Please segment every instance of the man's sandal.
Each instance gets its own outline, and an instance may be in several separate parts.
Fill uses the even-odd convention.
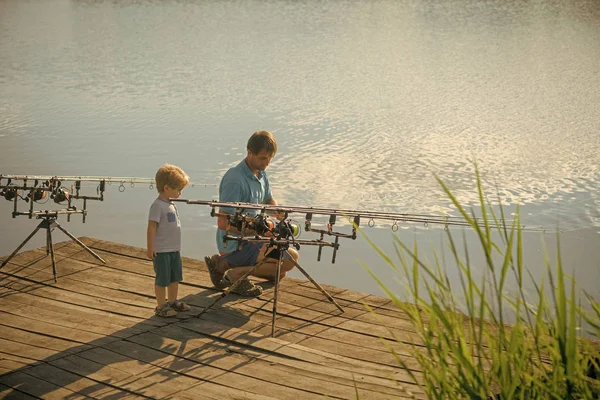
[[[184,302],[183,302],[176,300],[172,303],[170,303],[170,308],[178,312],[183,312],[188,311],[190,310],[190,306]]]
[[[168,318],[170,317],[174,317],[177,315],[177,311],[171,307],[170,306],[168,302],[166,302],[163,306],[159,308],[158,305],[155,309],[155,315],[162,317]]]
[[[237,294],[246,297],[258,297],[263,291],[262,287],[256,285],[246,277],[246,278],[236,283],[238,284],[233,288],[230,293]],[[228,271],[224,275],[222,282],[226,286],[232,286],[234,283],[229,276]]]
[[[216,261],[217,255],[210,257],[208,256],[204,257],[205,263],[207,267],[210,277],[212,283],[216,288],[221,289],[227,287],[223,282],[223,277],[225,273],[218,271]]]

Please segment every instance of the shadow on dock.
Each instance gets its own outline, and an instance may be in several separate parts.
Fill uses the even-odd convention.
[[[43,248],[19,254],[0,271],[0,332],[0,396],[7,398],[133,398],[194,399],[199,398],[230,399],[355,398],[402,398],[423,397],[381,342],[380,337],[388,337],[390,330],[405,332],[408,343],[411,331],[406,319],[383,298],[331,287],[326,288],[346,310],[343,315],[306,281],[287,278],[281,284],[275,337],[270,338],[272,313],[272,284],[264,283],[265,292],[257,300],[228,295],[198,319],[197,314],[222,293],[212,287],[203,261],[184,258],[184,281],[180,286],[180,299],[190,304],[192,310],[169,319],[154,316],[153,270],[142,249],[89,238],[80,238],[108,262],[104,265],[70,241],[55,244],[58,282],[54,284],[50,259]],[[383,319],[376,318],[364,309],[362,301],[376,308]],[[399,354],[409,354],[400,344],[394,343]]]

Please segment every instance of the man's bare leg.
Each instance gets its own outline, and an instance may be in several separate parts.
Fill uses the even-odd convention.
[[[278,259],[268,259],[254,271],[251,275],[268,280],[275,280],[275,276],[277,271],[277,267]],[[229,268],[228,276],[234,281],[240,278],[254,266],[237,266]],[[294,268],[294,263],[290,260],[284,257],[280,272],[280,279],[284,278],[287,272]],[[261,247],[256,263],[260,263],[265,257],[265,251],[268,249],[266,244]],[[299,256],[298,252],[294,249],[288,249],[288,251],[297,263],[298,262]]]

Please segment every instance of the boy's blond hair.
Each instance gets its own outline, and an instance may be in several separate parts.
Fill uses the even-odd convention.
[[[159,193],[163,192],[165,184],[174,189],[182,189],[189,184],[189,178],[181,168],[174,165],[169,164],[165,164],[161,167],[160,167],[155,176],[156,187]]]

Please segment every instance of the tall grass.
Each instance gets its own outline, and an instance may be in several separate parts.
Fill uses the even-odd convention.
[[[589,303],[587,309],[579,304],[575,281],[566,275],[562,267],[559,242],[556,263],[553,267],[545,251],[546,278],[535,284],[534,294],[527,294],[524,282],[531,278],[523,260],[523,241],[518,208],[514,220],[508,221],[501,207],[497,216],[483,192],[479,171],[475,166],[481,214],[477,218],[474,211],[467,212],[443,182],[436,178],[444,191],[476,235],[478,244],[484,255],[485,265],[472,265],[464,231],[462,241],[465,246],[461,249],[449,228],[446,236],[453,262],[460,272],[460,283],[452,286],[445,270],[446,265],[436,256],[433,265],[420,257],[417,244],[409,247],[396,236],[395,243],[397,261],[393,260],[365,236],[387,263],[402,276],[406,287],[406,296],[400,298],[381,282],[370,268],[365,267],[398,308],[407,314],[421,342],[410,345],[410,353],[417,361],[418,368],[410,367],[403,357],[394,352],[398,362],[431,399],[585,399],[600,398],[600,348],[595,340],[600,338],[600,304],[590,295],[584,292],[584,300]],[[585,339],[578,333],[584,321],[590,328]],[[517,295],[509,295],[506,284],[512,279],[510,290]],[[505,321],[506,315],[511,315],[510,324]],[[484,269],[483,277],[476,278]]]

